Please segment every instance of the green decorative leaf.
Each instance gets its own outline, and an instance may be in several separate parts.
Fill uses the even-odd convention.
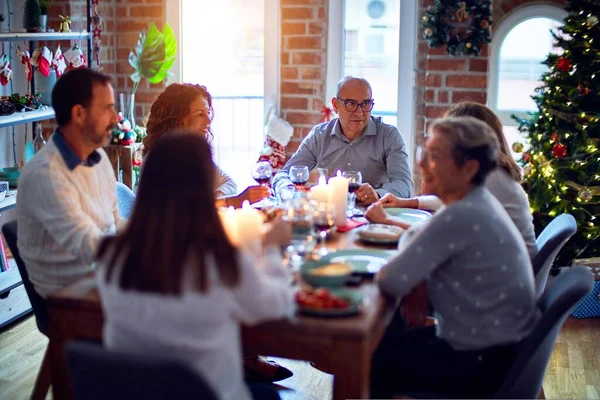
[[[135,83],[133,92],[134,94],[137,87],[142,78],[146,78],[151,84],[159,83],[169,76],[168,72],[172,67],[175,60],[177,46],[174,34],[170,26],[166,23],[162,33],[153,22],[147,30],[140,32],[138,40],[134,50],[130,53],[129,60],[130,65],[134,68],[135,73],[130,76]]]

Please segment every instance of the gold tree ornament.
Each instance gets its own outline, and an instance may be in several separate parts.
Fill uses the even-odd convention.
[[[583,188],[585,189],[580,190],[578,194],[578,197],[582,200],[586,202],[590,201],[592,199],[593,195],[591,191],[587,188]]]
[[[526,177],[528,177],[534,174],[536,170],[534,165],[530,163],[523,167],[523,172]]]
[[[520,153],[523,151],[524,147],[524,145],[523,144],[519,142],[516,142],[512,144],[512,150],[516,153]]]
[[[432,29],[428,28],[424,31],[424,32],[426,36],[431,36],[432,32]]]
[[[423,18],[422,18],[424,22],[429,22],[430,19],[429,16],[425,15],[424,14]]]
[[[66,33],[71,32],[70,25],[72,23],[71,18],[67,15],[68,16],[59,15],[60,23],[59,28],[59,32],[64,32]]]
[[[591,28],[597,24],[599,20],[597,16],[591,15],[593,16],[589,16],[586,20],[586,26],[589,28]]]
[[[466,8],[466,2],[460,2],[459,5],[460,8],[456,11],[456,17],[459,22],[463,22],[469,18],[469,14]]]

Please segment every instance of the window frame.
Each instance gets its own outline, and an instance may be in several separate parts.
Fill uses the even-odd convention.
[[[516,10],[503,19],[501,23],[495,29],[493,33],[493,38],[490,47],[490,64],[488,86],[488,98],[487,105],[496,112],[504,126],[516,126],[516,121],[511,118],[512,113],[527,119],[527,112],[515,110],[498,110],[498,93],[500,62],[500,52],[504,41],[513,28],[528,20],[536,18],[547,18],[562,22],[568,14],[564,9],[557,6],[546,4],[533,5],[525,6]]]
[[[279,114],[280,100],[281,95],[279,90],[280,84],[280,26],[281,22],[280,7],[280,0],[264,0],[265,4],[264,27],[265,25],[264,40],[264,105],[263,116],[266,116],[270,105],[274,105],[276,113]],[[182,83],[182,62],[181,64],[183,38],[181,22],[181,0],[165,0],[165,21],[172,27],[177,44],[177,55],[171,71],[173,75],[167,79],[167,84],[176,83]]]
[[[418,12],[418,2],[411,0],[400,0],[399,43],[399,54],[409,56],[399,58],[398,69],[398,93],[397,126],[405,142],[409,165],[413,165],[413,158],[415,138],[415,115],[416,85],[418,26],[419,19]],[[343,64],[342,51],[345,47],[343,31],[344,15],[344,2],[340,0],[330,0],[328,7],[329,18],[328,23],[327,64],[325,103],[329,103],[331,98],[335,96],[338,81],[342,78]]]

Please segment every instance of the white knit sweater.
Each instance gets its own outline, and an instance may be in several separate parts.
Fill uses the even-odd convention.
[[[100,148],[101,161],[92,167],[78,166],[71,171],[67,166],[53,139],[49,140],[45,147],[28,162],[22,170],[18,185],[17,217],[19,226],[18,235],[18,248],[29,273],[30,278],[37,292],[43,297],[72,283],[93,270],[92,264],[100,239],[104,234],[114,232],[119,219],[116,200],[115,177],[109,160],[105,152]]]

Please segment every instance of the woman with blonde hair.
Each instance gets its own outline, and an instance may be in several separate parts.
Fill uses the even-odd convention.
[[[537,254],[537,248],[532,215],[527,194],[521,185],[521,172],[519,167],[512,157],[502,129],[503,125],[495,113],[484,105],[478,103],[465,101],[453,105],[444,113],[444,117],[453,117],[470,116],[486,123],[493,131],[499,144],[499,149],[497,161],[498,168],[491,172],[484,183],[486,187],[500,202],[504,207],[524,239],[531,259]],[[443,205],[437,196],[422,196],[404,199],[389,194],[382,197],[377,204],[367,211],[366,217],[374,222],[394,224],[406,228],[408,224],[386,214],[382,208],[397,207],[416,208],[436,211]]]
[[[212,103],[212,97],[205,86],[186,83],[175,83],[168,86],[154,101],[146,121],[147,135],[143,142],[143,152],[144,156],[159,143],[162,137],[176,129],[182,129],[195,132],[212,141],[213,135],[211,125],[214,115],[214,111]],[[270,195],[269,188],[262,186],[251,186],[237,196],[237,187],[234,180],[215,164],[216,177],[214,190],[221,206],[227,206],[232,205],[239,208],[244,200],[255,203]]]

